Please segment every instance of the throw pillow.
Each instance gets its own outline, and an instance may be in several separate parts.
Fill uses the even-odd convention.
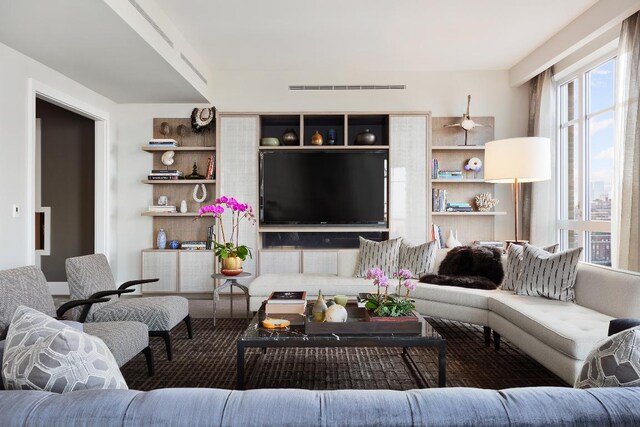
[[[357,267],[355,271],[354,277],[365,277],[367,271],[372,268],[377,267],[381,269],[388,278],[392,277],[392,274],[398,270],[399,250],[401,242],[400,238],[379,242],[368,240],[360,237],[359,254],[359,259]]]
[[[412,272],[415,277],[419,277],[425,274],[433,272],[435,264],[437,252],[437,245],[436,240],[412,247],[405,239],[401,243],[399,251],[399,269],[406,269]]]
[[[574,385],[575,388],[612,387],[621,387],[640,386],[640,326],[611,336],[597,344],[595,348],[589,353],[585,360],[581,371]]]
[[[582,248],[577,248],[554,254],[549,253],[543,249],[529,245],[525,245],[523,250],[522,271],[516,287],[516,294],[532,296],[539,296],[564,301],[575,302],[575,292],[574,288],[578,263]]]
[[[126,383],[112,354],[102,340],[79,331],[33,309],[20,305],[14,315],[7,336],[2,367],[4,385],[7,390],[41,390],[59,393],[91,389],[127,389]]]
[[[515,291],[519,279],[522,271],[523,261],[522,263],[523,253],[523,245],[510,244],[507,253],[507,263],[505,275],[501,288],[505,290]],[[559,244],[555,244],[540,248],[543,250],[550,253],[556,253],[559,247]]]

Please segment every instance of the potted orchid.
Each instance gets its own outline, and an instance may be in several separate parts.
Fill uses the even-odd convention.
[[[247,256],[252,257],[250,248],[245,245],[239,245],[239,237],[240,223],[245,220],[252,224],[256,223],[255,215],[252,207],[245,203],[241,203],[232,197],[222,196],[214,200],[214,204],[201,207],[199,211],[200,216],[211,214],[219,221],[220,229],[221,241],[213,240],[214,253],[221,263],[221,270],[223,274],[232,275],[239,274],[242,270],[242,261],[246,260]],[[223,217],[225,211],[231,213],[231,230],[229,234],[225,233]]]
[[[411,280],[412,276],[410,270],[402,269],[393,273],[393,277],[398,279],[398,286],[396,295],[389,294],[390,281],[379,267],[369,269],[366,273],[365,278],[372,280],[377,289],[377,294],[368,294],[366,301],[365,308],[374,315],[369,317],[371,321],[384,320],[380,318],[398,318],[395,320],[418,320],[411,314],[415,308],[412,300],[409,299],[409,292],[416,289],[416,281]],[[400,291],[404,286],[405,292]]]

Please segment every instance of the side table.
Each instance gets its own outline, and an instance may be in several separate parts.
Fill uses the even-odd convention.
[[[214,279],[223,280],[225,281],[219,286],[215,285],[218,282],[214,282],[213,301],[213,311],[214,327],[216,323],[216,318],[217,302],[219,298],[220,291],[230,287],[231,291],[233,286],[234,286],[240,289],[244,292],[246,301],[247,317],[250,315],[249,308],[249,292],[248,287],[237,282],[238,279],[245,279],[251,277],[252,273],[243,272],[234,276],[229,276],[219,273],[215,273],[210,276]],[[231,304],[230,306],[231,316],[233,316],[233,292],[230,292]]]

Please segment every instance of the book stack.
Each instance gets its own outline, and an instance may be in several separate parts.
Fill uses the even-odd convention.
[[[208,159],[207,171],[206,178],[207,180],[211,180],[215,179],[215,159],[214,155],[210,155]]]
[[[473,245],[485,246],[496,247],[500,249],[504,252],[504,243],[500,241],[475,241],[474,240]]]
[[[438,179],[453,180],[461,180],[463,179],[463,175],[461,170],[451,170],[449,171],[438,171],[437,177]]]
[[[436,179],[438,178],[439,170],[439,164],[438,160],[434,158],[432,161],[432,172],[431,177],[432,179]]]
[[[432,212],[444,212],[447,206],[447,194],[446,190],[443,190],[435,188],[432,191]]]
[[[269,297],[265,306],[265,312],[267,315],[288,314],[297,314],[304,315],[305,313],[307,301],[306,300],[306,291],[273,291]]]
[[[153,169],[148,176],[148,180],[175,180],[184,179],[184,175],[181,171],[174,169],[168,169],[164,170],[160,169]]]
[[[431,238],[437,242],[437,246],[441,249],[446,247],[445,242],[444,234],[441,226],[434,224],[432,224],[431,231]]]
[[[186,250],[205,250],[207,246],[207,242],[205,241],[185,241],[181,243],[181,249]]]
[[[169,148],[172,147],[176,147],[178,146],[178,142],[174,139],[151,139],[148,144],[149,146],[158,147],[165,147]]]
[[[160,205],[150,205],[149,208],[149,212],[157,212],[176,213],[177,211],[176,206]]]
[[[473,207],[468,203],[447,203],[446,206],[446,211],[449,212],[473,212]]]

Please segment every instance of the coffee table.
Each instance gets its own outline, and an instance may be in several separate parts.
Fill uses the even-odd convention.
[[[424,386],[428,387],[427,382],[407,349],[411,347],[435,347],[438,351],[438,387],[446,387],[446,341],[421,315],[419,320],[424,322],[423,333],[414,335],[406,334],[346,335],[307,335],[304,331],[304,316],[298,315],[287,315],[279,316],[293,321],[291,327],[285,330],[275,329],[266,329],[261,326],[261,321],[265,319],[264,302],[261,307],[237,341],[237,389],[243,390],[245,386],[245,349],[252,348],[262,348],[263,358],[268,348],[305,347],[398,347],[403,349],[403,358],[407,364],[419,377]]]

